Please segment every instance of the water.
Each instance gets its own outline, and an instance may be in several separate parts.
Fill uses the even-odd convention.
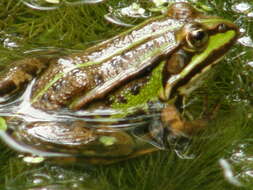
[[[253,93],[252,44],[253,32],[252,19],[253,5],[251,1],[233,1],[211,1],[202,4],[211,8],[209,13],[232,19],[239,26],[242,33],[237,43],[225,60],[223,64],[218,66],[211,81],[207,81],[189,100],[186,108],[194,117],[199,116],[206,98],[206,94],[209,94],[207,107],[211,108],[218,101],[222,100],[220,108],[211,128],[202,136],[192,138],[190,145],[187,141],[181,153],[167,151],[134,159],[107,167],[95,166],[90,168],[80,161],[78,165],[60,166],[51,162],[44,162],[35,165],[23,161],[27,154],[17,155],[3,145],[0,146],[2,163],[0,179],[0,189],[54,190],[61,189],[173,189],[187,189],[191,190],[204,189],[236,189],[242,187],[251,189],[253,181],[253,174],[252,115]],[[0,51],[4,56],[0,57],[0,66],[20,57],[21,58],[36,52],[40,53],[48,50],[67,51],[80,50],[92,45],[117,34],[129,27],[135,25],[149,17],[160,14],[162,10],[155,12],[156,5],[161,5],[157,0],[154,5],[151,1],[90,1],[32,0],[24,0],[19,3],[2,0],[0,7],[1,11],[0,16],[3,20],[0,24],[2,31],[0,40],[1,46]],[[20,98],[0,109],[2,114],[10,115],[19,110],[18,117],[31,121],[45,120],[44,113],[48,121],[78,119],[78,114],[82,115],[91,113],[78,113],[73,117],[65,112],[54,115],[46,113],[32,111],[30,105],[21,106]],[[16,18],[13,13],[18,13]],[[114,24],[108,24],[108,20]]]
[[[90,180],[91,176],[90,177],[90,172],[88,169],[86,172],[82,172],[75,170],[68,168],[70,169],[65,169],[59,166],[38,166],[38,167],[26,172],[21,175],[20,175],[13,180],[7,185],[9,187],[6,189],[10,190],[14,188],[18,190],[24,189],[35,190],[45,190],[53,190],[62,189],[66,190],[70,188],[77,189],[83,189],[85,184],[87,180]],[[24,185],[26,184],[30,184],[28,188]],[[16,185],[18,182],[19,186],[17,187]]]
[[[47,11],[45,10],[53,10],[58,8],[62,5],[64,4],[71,5],[91,4],[95,4],[103,2],[105,0],[63,0],[65,1],[61,0],[22,0],[23,3],[30,8],[35,9]]]
[[[97,146],[102,143],[109,147],[109,152],[112,145],[124,148],[128,144],[127,139],[131,140],[134,139],[144,141],[149,144],[152,144],[164,150],[165,146],[163,142],[158,144],[157,141],[161,141],[158,133],[165,133],[160,130],[161,122],[154,122],[159,119],[159,112],[156,110],[161,110],[160,104],[153,106],[152,114],[144,114],[136,115],[125,118],[117,118],[117,115],[126,114],[127,110],[103,109],[77,111],[73,111],[65,109],[56,112],[52,111],[47,112],[34,108],[30,103],[31,92],[35,81],[34,79],[26,88],[23,92],[18,94],[19,98],[11,97],[3,102],[0,106],[0,116],[5,118],[9,129],[5,132],[1,131],[0,136],[12,149],[27,154],[37,155],[41,157],[34,158],[30,156],[24,158],[23,160],[28,163],[38,163],[44,161],[43,157],[58,157],[85,156],[86,152],[81,149],[94,149],[94,143]],[[150,133],[154,133],[153,137],[154,141],[148,138],[141,137],[146,135],[147,131],[142,128],[149,128]],[[130,109],[128,113],[135,113],[134,109]],[[121,142],[122,137],[125,141]]]

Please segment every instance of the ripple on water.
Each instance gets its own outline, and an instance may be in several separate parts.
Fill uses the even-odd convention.
[[[3,47],[9,49],[14,49],[20,47],[20,42],[23,40],[19,37],[11,34],[9,34],[3,31],[1,31],[0,34],[0,42]]]
[[[245,2],[239,2],[241,3],[237,3],[235,4],[231,7],[234,12],[246,15],[247,17],[252,18],[253,16],[253,8],[252,4]]]
[[[109,13],[104,16],[106,20],[114,24],[122,26],[129,27],[133,26],[132,21],[130,24],[129,21],[125,21],[126,18],[136,18],[134,19],[143,18],[147,18],[151,16],[151,13],[149,12],[145,9],[139,4],[135,2],[131,4],[131,5],[118,8],[114,8],[110,7],[109,9]]]
[[[237,3],[232,6],[233,11],[237,12],[238,13],[248,13],[251,9],[252,8],[251,4],[244,2],[239,2],[241,3]]]
[[[239,37],[238,42],[244,46],[249,47],[253,47],[253,42],[250,36],[244,36],[240,38]]]
[[[230,168],[234,169],[233,170],[233,178],[239,181],[243,184],[245,185],[252,184],[253,178],[253,139],[245,139],[247,140],[240,141],[234,144],[232,149],[229,154],[229,159],[227,159],[227,163],[230,164]]]
[[[82,189],[84,188],[86,183],[90,180],[90,175],[88,171],[84,168],[80,172],[69,169],[67,169],[57,166],[45,166],[40,168],[32,169],[17,177],[9,181],[10,182],[8,185],[8,190],[14,189],[19,190],[57,190]],[[19,181],[22,182],[20,186],[15,186]]]
[[[94,4],[99,3],[104,1],[106,0],[63,0],[65,1],[61,0],[22,0],[23,3],[29,7],[34,9],[43,10],[53,10],[58,8],[63,4],[77,5],[80,4]]]
[[[253,61],[251,61],[246,64],[252,67],[253,67]]]

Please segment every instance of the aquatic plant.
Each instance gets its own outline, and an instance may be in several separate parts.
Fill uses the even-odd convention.
[[[218,101],[219,105],[215,118],[204,133],[199,136],[194,137],[186,150],[182,151],[179,155],[194,157],[193,159],[181,159],[175,151],[158,152],[153,154],[109,166],[99,166],[87,167],[83,162],[69,166],[59,166],[52,163],[43,163],[36,165],[26,164],[18,153],[12,151],[3,144],[0,144],[1,159],[0,174],[0,189],[34,189],[46,186],[50,189],[134,189],[138,190],[161,189],[178,190],[187,188],[187,190],[210,189],[224,190],[229,189],[253,189],[252,184],[253,179],[249,171],[253,172],[253,162],[249,159],[253,154],[251,143],[253,131],[253,95],[252,84],[253,80],[252,53],[253,26],[252,20],[253,6],[252,1],[245,1],[243,6],[240,1],[215,1],[199,1],[198,7],[204,5],[210,8],[210,14],[217,14],[235,21],[243,32],[241,40],[225,59],[223,64],[218,65],[211,75],[201,88],[192,94],[187,109],[196,117],[202,114],[203,105],[211,111]],[[109,8],[129,6],[133,1],[121,1],[120,6],[118,0],[109,1],[99,4],[93,4],[77,6],[71,6],[64,4],[52,11],[45,11],[32,9],[23,4],[22,1],[10,0],[1,0],[0,5],[0,53],[0,67],[14,60],[38,53],[47,53],[58,54],[59,52],[78,51],[117,34],[126,29],[109,23],[104,19],[104,15],[108,13]],[[234,157],[237,151],[244,151],[246,157]],[[230,171],[221,163],[221,158],[231,165]],[[240,149],[240,144],[247,144],[246,148]],[[240,184],[233,184],[233,179],[237,179]],[[144,1],[140,1],[144,7],[149,5]],[[231,172],[232,178],[226,175],[226,172]]]

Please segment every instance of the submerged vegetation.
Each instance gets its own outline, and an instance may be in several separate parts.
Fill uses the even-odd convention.
[[[179,190],[183,189],[194,190],[253,189],[253,101],[253,42],[249,40],[253,38],[253,15],[253,4],[250,0],[243,2],[249,6],[246,12],[237,8],[241,1],[214,1],[202,0],[197,4],[200,8],[205,6],[209,8],[210,13],[234,20],[241,30],[242,34],[239,41],[226,57],[221,64],[217,65],[212,74],[199,89],[194,92],[188,99],[187,110],[196,117],[201,117],[202,111],[211,114],[218,101],[219,107],[215,112],[215,117],[210,123],[208,128],[200,135],[193,138],[189,144],[179,153],[172,150],[163,151],[108,166],[87,166],[83,163],[79,163],[69,166],[60,166],[50,162],[34,165],[25,163],[19,154],[11,150],[2,143],[0,145],[0,189],[14,190],[37,190],[41,187],[46,187],[50,190],[61,189],[88,189],[101,190],[108,189],[165,190]],[[48,53],[53,54],[63,54],[84,49],[125,30],[125,28],[109,23],[104,18],[111,8],[130,6],[134,1],[109,0],[103,3],[96,4],[72,6],[63,5],[57,9],[49,11],[36,10],[28,7],[20,1],[14,0],[1,0],[0,5],[0,67],[14,60],[35,54]],[[151,3],[140,0],[139,3],[145,7],[149,7]],[[143,19],[130,19],[130,22],[139,22]]]

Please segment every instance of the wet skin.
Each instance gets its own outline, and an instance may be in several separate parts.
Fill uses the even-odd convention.
[[[12,117],[4,117],[9,129],[2,136],[6,143],[20,151],[50,157],[82,157],[90,163],[109,163],[133,157],[155,151],[165,147],[169,136],[189,135],[197,125],[184,120],[181,116],[179,111],[185,98],[198,87],[206,73],[218,62],[236,41],[238,34],[238,28],[231,22],[221,18],[203,15],[186,3],[175,3],[169,7],[167,14],[149,20],[113,38],[85,50],[81,53],[62,57],[55,59],[47,59],[43,57],[26,58],[11,64],[0,73],[0,95],[4,103],[12,101],[13,97],[23,89],[30,87],[30,96],[26,102],[31,109],[48,114],[64,113],[66,115],[74,115],[76,119],[67,121],[29,121],[25,118],[27,111],[22,112],[22,124],[17,127],[10,127],[21,118]]]

